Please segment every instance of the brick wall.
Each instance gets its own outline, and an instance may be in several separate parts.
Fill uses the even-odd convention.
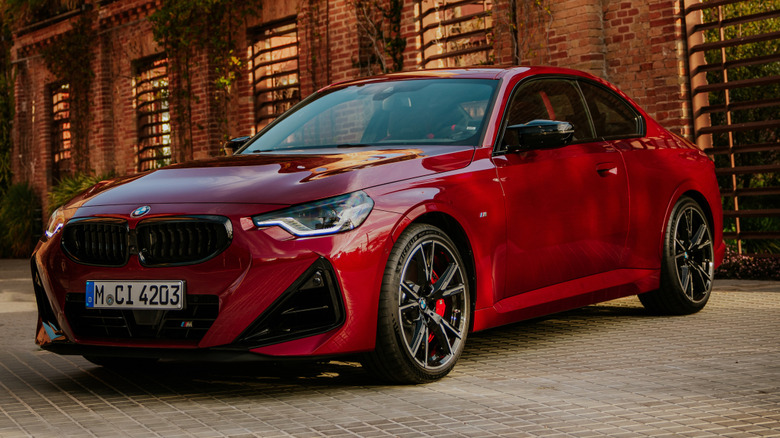
[[[678,134],[691,138],[691,119],[688,77],[686,63],[687,55],[685,51],[680,2],[672,0],[650,0],[646,1],[616,1],[604,2],[603,13],[605,26],[606,66],[605,78],[616,84],[665,127]]]
[[[587,71],[614,83],[668,129],[690,138],[691,121],[688,80],[685,63],[686,56],[679,0],[557,0],[544,2],[549,8],[548,12],[526,4],[519,8],[518,19],[527,23],[519,22],[522,64],[540,64],[574,68]]]
[[[539,3],[516,0],[496,0],[493,7],[493,58],[496,64],[543,64],[570,67],[588,71],[615,83],[670,130],[689,136],[690,114],[679,0],[543,0]],[[89,137],[91,167],[96,172],[134,173],[137,168],[136,156],[138,137],[132,87],[135,61],[163,52],[154,40],[148,18],[160,0],[118,0],[99,7],[98,37],[95,43],[95,79],[92,91],[92,122]],[[291,17],[297,18],[301,96],[305,96],[330,83],[354,78],[361,73],[356,65],[359,43],[357,18],[352,0],[263,0],[261,16],[247,19],[245,26],[234,30],[234,37],[244,54],[250,42],[248,31],[263,24]],[[70,28],[70,18],[36,30],[16,35],[14,53],[17,70],[13,168],[16,180],[30,181],[42,195],[51,188],[51,108],[45,90],[56,79],[46,68],[38,51]],[[219,154],[222,141],[211,79],[205,54],[199,54],[193,76],[193,91],[197,101],[193,108],[192,158],[199,159]],[[254,105],[251,72],[248,68],[232,89],[228,103],[228,131],[231,136],[254,134]],[[419,24],[416,16],[417,0],[403,0],[401,35],[406,41],[404,70],[419,69]]]

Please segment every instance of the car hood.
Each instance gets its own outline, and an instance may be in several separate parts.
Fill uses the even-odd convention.
[[[240,155],[179,164],[141,174],[109,181],[97,185],[72,201],[69,207],[90,207],[125,204],[130,205],[196,203],[251,203],[289,205],[337,195],[388,183],[461,168],[470,164],[475,148],[466,146],[422,146],[390,149],[322,149],[315,155],[292,151],[283,155],[275,154]]]

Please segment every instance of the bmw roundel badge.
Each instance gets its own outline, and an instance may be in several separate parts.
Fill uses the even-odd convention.
[[[143,216],[148,213],[151,209],[151,207],[147,205],[136,208],[131,214],[131,217],[137,218]]]

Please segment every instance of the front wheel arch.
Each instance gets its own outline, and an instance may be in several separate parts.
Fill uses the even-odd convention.
[[[477,300],[477,277],[475,265],[474,254],[470,241],[466,232],[457,220],[448,214],[439,212],[431,212],[422,215],[415,219],[410,225],[420,223],[432,225],[440,229],[452,239],[456,245],[461,258],[466,266],[467,274],[469,285],[472,318],[470,319],[471,323],[470,331],[473,326],[474,320],[473,316]]]
[[[376,343],[375,350],[364,354],[361,361],[374,374],[382,380],[398,383],[424,383],[440,379],[450,372],[462,352],[471,327],[472,309],[470,302],[471,293],[464,262],[456,243],[444,231],[433,225],[421,222],[415,222],[406,228],[394,245],[385,267],[378,311]]]

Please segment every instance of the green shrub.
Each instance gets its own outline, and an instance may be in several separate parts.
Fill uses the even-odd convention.
[[[39,236],[42,230],[40,202],[38,197],[30,185],[22,183],[10,186],[0,202],[0,255],[14,257],[30,257],[35,241]]]
[[[57,185],[53,187],[48,196],[49,205],[48,206],[49,215],[57,208],[63,205],[77,195],[99,182],[113,177],[113,175],[98,175],[94,176],[86,174],[78,174],[71,177],[63,178]]]

